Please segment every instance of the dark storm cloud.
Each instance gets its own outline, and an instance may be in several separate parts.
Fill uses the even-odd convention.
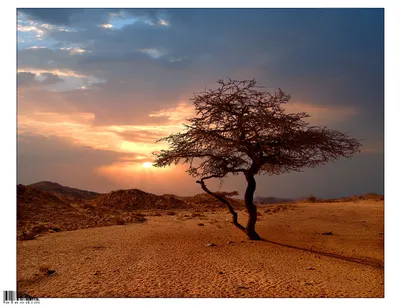
[[[137,22],[119,29],[105,29],[93,25],[105,21],[111,10],[85,10],[84,15],[91,18],[92,26],[73,32],[50,30],[48,36],[66,45],[76,44],[91,51],[78,56],[57,50],[39,49],[21,51],[19,65],[23,66],[68,68],[80,73],[104,78],[109,83],[100,85],[100,91],[109,98],[113,95],[123,110],[130,98],[131,103],[141,103],[145,100],[147,106],[167,103],[171,105],[178,96],[198,91],[224,77],[230,77],[238,79],[256,77],[260,84],[275,88],[280,87],[289,91],[295,99],[317,104],[334,105],[356,105],[361,107],[365,116],[383,127],[383,10],[361,9],[226,9],[171,9],[167,10],[153,9],[123,9],[126,16],[142,17]],[[81,19],[82,10],[64,12],[69,14],[72,27]],[[161,15],[168,19],[171,26],[151,25],[144,21],[158,21]],[[161,52],[160,58],[153,58],[145,51]],[[155,92],[163,92],[163,98],[159,98]],[[100,101],[101,107],[106,105]]]
[[[18,10],[18,12],[23,14],[30,20],[47,24],[59,26],[95,26],[102,23],[108,21],[110,13],[116,13],[120,11],[119,9],[94,9],[72,8],[23,8]]]
[[[70,19],[71,15],[75,14],[79,14],[83,12],[83,9],[73,9],[55,8],[51,9],[45,8],[41,9],[35,8],[22,8],[17,10],[27,15],[29,20],[33,20],[56,25],[70,25]]]

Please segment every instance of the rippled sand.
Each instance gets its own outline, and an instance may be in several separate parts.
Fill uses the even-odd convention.
[[[289,208],[273,212],[276,205],[266,205],[258,208],[260,213],[257,229],[265,241],[250,241],[230,223],[230,214],[224,211],[207,212],[193,218],[190,212],[176,211],[177,215],[151,216],[145,223],[95,228],[48,234],[31,241],[18,241],[17,258],[18,291],[36,297],[344,297],[384,297],[383,246],[383,201],[362,201],[346,203],[304,203],[292,205],[284,204]],[[50,276],[42,272],[47,268],[57,272]],[[240,212],[242,223],[245,214]],[[206,246],[212,242],[217,246]]]

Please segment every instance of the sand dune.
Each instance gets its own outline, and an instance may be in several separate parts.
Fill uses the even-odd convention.
[[[48,234],[31,241],[18,241],[17,260],[18,291],[37,297],[344,297],[384,297],[383,242],[383,201],[367,201],[340,203],[315,203],[281,204],[289,208],[266,212],[269,205],[259,209],[261,215],[257,224],[258,233],[267,241],[249,241],[230,222],[230,215],[223,210],[199,214],[195,217],[182,210],[171,216],[149,216],[145,223],[93,228]],[[42,272],[44,268],[55,270],[56,274],[49,276]],[[244,220],[245,214],[240,211],[240,219]],[[206,246],[212,242],[217,246]]]

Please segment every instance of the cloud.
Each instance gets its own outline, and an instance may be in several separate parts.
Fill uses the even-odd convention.
[[[134,131],[114,132],[123,139],[131,142],[140,143],[154,143],[161,138],[169,135],[167,131],[163,132],[157,131],[153,131],[144,130],[140,131]]]
[[[287,113],[299,113],[304,112],[310,115],[310,117],[305,119],[313,124],[322,125],[328,125],[332,123],[338,123],[336,122],[346,121],[358,114],[358,110],[354,107],[336,106],[328,106],[311,104],[297,101],[291,101],[283,106]]]
[[[24,111],[18,113],[18,134],[24,134],[29,132],[48,137],[57,136],[67,138],[77,144],[95,149],[103,149],[117,152],[138,154],[142,156],[151,156],[152,152],[166,147],[164,143],[156,143],[157,140],[170,134],[179,131],[183,128],[180,120],[167,120],[166,124],[150,125],[133,124],[129,125],[94,125],[96,115],[88,112],[57,112],[28,110],[25,106]]]
[[[41,83],[45,85],[51,85],[59,82],[63,82],[63,80],[59,75],[45,72],[44,72],[40,74],[42,75],[41,76],[46,78],[41,82]]]
[[[27,8],[23,9],[18,9],[18,12],[26,15],[29,20],[40,21],[52,24],[59,25],[70,25],[71,21],[71,16],[84,13],[84,9],[70,8],[72,9],[60,8],[45,9],[31,8]]]
[[[161,110],[153,112],[148,116],[151,117],[164,117],[169,119],[167,120],[177,123],[184,122],[195,115],[195,108],[193,104],[191,103],[185,102],[181,102],[175,107]]]
[[[66,91],[76,89],[86,89],[99,83],[104,83],[105,80],[88,75],[83,75],[71,70],[65,69],[46,69],[24,68],[18,68],[18,74],[23,73],[22,77],[26,79],[27,77],[27,73],[30,75],[34,75],[36,80],[37,79],[41,80],[40,85],[46,85],[42,88],[54,91]]]
[[[18,183],[28,184],[43,180],[55,181],[65,185],[97,191],[110,191],[110,188],[118,187],[111,181],[101,176],[97,175],[97,168],[114,162],[124,155],[120,153],[106,150],[101,150],[89,148],[75,144],[68,138],[55,136],[46,136],[30,133],[18,134]]]
[[[40,38],[44,35],[45,31],[44,31],[38,27],[33,25],[24,26],[22,25],[18,25],[17,28],[18,31],[21,32],[34,32],[36,34],[36,38]]]
[[[17,82],[19,87],[26,87],[31,86],[37,84],[36,80],[35,79],[36,74],[29,72],[19,72],[17,76]]]
[[[113,25],[111,24],[102,24],[100,25],[99,26],[99,27],[106,28],[106,29],[109,28],[113,28]]]

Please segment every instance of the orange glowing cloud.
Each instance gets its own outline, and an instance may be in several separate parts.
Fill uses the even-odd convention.
[[[99,126],[93,125],[95,118],[95,114],[82,112],[64,113],[32,111],[26,111],[18,115],[18,133],[22,134],[28,132],[46,136],[55,135],[60,137],[69,138],[73,143],[97,149],[104,149],[122,153],[134,153],[147,158],[152,157],[152,152],[165,148],[166,143],[156,143],[157,140],[170,134],[175,133],[183,129],[182,123],[185,118],[192,115],[192,108],[185,104],[179,103],[177,107],[151,113],[148,117],[157,116],[165,116],[169,118],[167,124],[159,125],[119,125]]]
[[[149,114],[149,117],[168,117],[169,120],[176,123],[177,122],[183,122],[187,119],[195,115],[195,109],[192,103],[184,102],[180,102],[177,106],[173,108],[163,109]]]

